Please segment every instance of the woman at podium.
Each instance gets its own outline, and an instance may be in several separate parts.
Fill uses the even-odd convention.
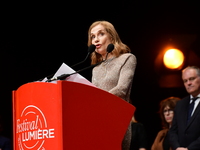
[[[106,21],[95,21],[90,25],[88,32],[88,47],[93,43],[96,47],[95,51],[91,55],[91,64],[100,64],[93,68],[92,75],[92,83],[99,88],[104,90],[117,96],[130,103],[130,96],[133,78],[135,71],[137,61],[135,55],[131,53],[130,49],[127,45],[122,42],[117,32],[114,27],[110,22]],[[130,123],[122,143],[122,150],[129,150],[131,141],[131,123]],[[111,50],[109,46],[111,44],[114,46]]]

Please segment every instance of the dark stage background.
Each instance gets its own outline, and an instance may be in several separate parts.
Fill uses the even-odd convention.
[[[105,20],[110,21],[114,25],[120,36],[122,41],[130,47],[137,58],[137,66],[134,79],[131,98],[133,105],[137,107],[136,114],[136,119],[144,124],[148,134],[149,146],[150,147],[157,133],[162,128],[158,113],[159,103],[162,100],[170,96],[185,97],[187,94],[184,88],[177,79],[171,78],[165,81],[165,75],[172,74],[181,78],[180,70],[172,71],[165,69],[161,62],[155,65],[155,60],[164,47],[169,44],[173,44],[176,48],[180,48],[184,53],[186,60],[183,67],[190,65],[196,65],[200,67],[199,30],[199,11],[198,4],[190,1],[182,2],[167,1],[163,2],[142,2],[125,0],[120,2],[116,1],[81,2],[74,1],[62,3],[31,3],[13,3],[1,5],[1,11],[0,50],[1,88],[0,93],[1,97],[0,104],[0,111],[5,124],[5,128],[3,134],[12,139],[12,90],[16,90],[20,86],[26,83],[34,81],[56,72],[63,62],[70,66],[83,60],[87,53],[87,30],[92,22],[98,20]],[[77,70],[91,65],[89,58],[85,63],[75,68]],[[91,70],[80,73],[89,80],[91,79]],[[169,83],[174,85],[170,87],[166,87]]]

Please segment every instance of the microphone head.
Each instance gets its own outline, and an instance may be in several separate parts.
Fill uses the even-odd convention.
[[[96,47],[93,43],[92,45],[90,45],[88,49],[88,53],[91,53],[95,51]]]
[[[113,51],[114,49],[114,45],[113,44],[109,44],[107,47],[107,53],[109,53]]]

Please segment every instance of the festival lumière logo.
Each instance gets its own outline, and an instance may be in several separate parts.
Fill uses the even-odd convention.
[[[45,150],[45,147],[43,147],[44,144],[46,139],[52,138],[56,138],[55,137],[54,129],[48,129],[48,125],[45,116],[41,110],[37,107],[33,105],[28,105],[30,106],[25,107],[21,114],[20,118],[18,119],[17,120],[17,126],[16,133],[17,137],[16,137],[18,141],[18,145],[20,150],[30,150],[34,149],[41,150]]]

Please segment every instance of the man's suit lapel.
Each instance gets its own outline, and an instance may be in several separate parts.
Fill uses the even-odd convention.
[[[199,112],[200,114],[200,102],[199,102],[194,112],[194,113],[191,118],[189,122],[188,121],[188,126],[192,123],[194,119],[197,115]]]
[[[190,125],[196,116],[199,116],[196,114],[200,113],[200,101],[199,103],[195,110],[195,111],[188,124],[187,124],[188,108],[190,100],[190,96],[185,97],[182,101],[181,106],[180,105],[178,113],[181,113],[181,116],[180,114],[178,121],[179,119],[182,128],[186,130],[187,130],[187,129]]]
[[[184,104],[182,109],[183,109],[182,113],[183,112],[182,116],[183,114],[183,118],[182,121],[183,119],[182,125],[185,126],[185,130],[186,130],[188,126],[187,123],[188,109],[188,105],[190,101],[190,97],[189,96],[185,99]]]

